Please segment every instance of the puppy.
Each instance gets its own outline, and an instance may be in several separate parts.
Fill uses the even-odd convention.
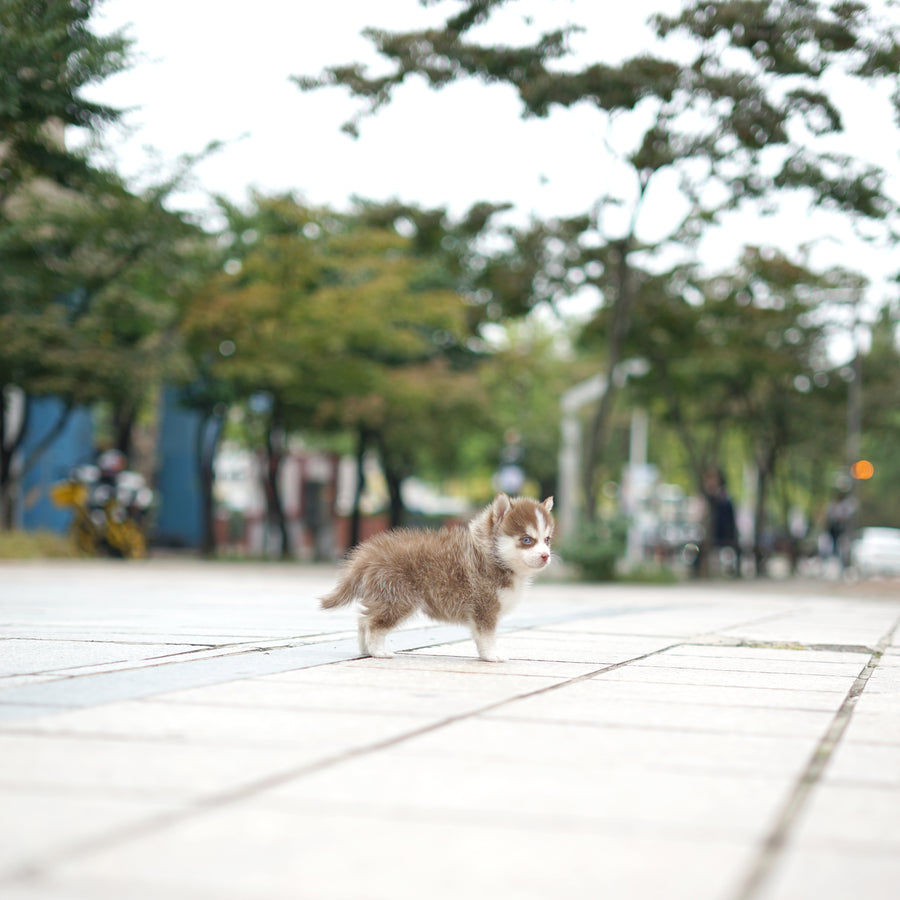
[[[445,528],[438,531],[399,530],[376,535],[355,549],[336,588],[320,600],[323,610],[346,606],[357,598],[361,603],[358,630],[361,654],[382,658],[391,656],[384,643],[386,634],[420,609],[437,621],[469,624],[481,659],[502,662],[495,649],[497,622],[519,600],[523,587],[551,561],[550,543],[556,526],[551,513],[553,497],[541,503],[527,498],[512,499],[502,492],[465,528]]]

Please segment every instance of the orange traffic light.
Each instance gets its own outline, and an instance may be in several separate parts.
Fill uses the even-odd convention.
[[[867,480],[873,477],[874,471],[874,466],[870,461],[863,459],[853,463],[850,468],[850,472],[853,478],[859,480]]]

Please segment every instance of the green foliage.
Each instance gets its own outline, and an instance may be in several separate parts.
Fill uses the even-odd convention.
[[[900,349],[897,338],[899,320],[897,304],[884,306],[879,319],[873,324],[871,346],[862,363],[862,387],[863,398],[861,456],[871,461],[876,469],[871,480],[858,483],[857,490],[860,503],[859,520],[860,525],[870,525],[900,527],[900,455],[896,452],[900,442],[900,410],[897,403],[897,391],[900,384]]]
[[[95,131],[120,117],[119,110],[84,99],[83,89],[125,68],[130,43],[119,33],[100,38],[90,30],[90,21],[97,4],[92,0],[59,3],[52,0],[0,0],[0,144],[3,148],[3,171],[0,177],[0,219],[4,218],[6,202],[25,184],[40,178],[73,188],[92,181],[95,175],[82,157],[67,150],[60,138],[62,127],[76,127]]]
[[[310,208],[290,196],[255,197],[248,211],[225,205],[231,239],[223,268],[193,298],[180,327],[194,364],[192,389],[200,406],[204,397],[246,402],[263,392],[270,402],[265,430],[353,432],[377,449],[392,484],[417,471],[448,472],[457,467],[464,435],[488,419],[475,368],[480,356],[473,329],[480,317],[467,289],[467,259],[473,238],[485,227],[493,209],[478,207],[459,222],[450,222],[443,211],[425,211],[394,203],[381,205],[359,203],[348,213]]]
[[[17,385],[31,396],[55,395],[70,405],[87,405],[104,400],[116,407],[137,402],[178,364],[171,332],[185,294],[193,285],[203,256],[201,232],[166,209],[157,195],[135,196],[110,177],[101,191],[96,185],[90,193],[59,191],[23,195],[14,225],[0,229],[0,252],[5,263],[0,272],[0,327],[8,337],[0,364],[0,383]]]
[[[581,578],[586,581],[608,581],[615,580],[617,562],[624,556],[629,522],[623,517],[615,517],[605,520],[600,520],[591,524],[583,524],[574,536],[558,544],[555,549],[563,561],[575,566]]]
[[[555,492],[560,442],[560,398],[564,391],[593,372],[583,360],[575,359],[563,335],[529,320],[524,322],[511,322],[506,326],[505,343],[494,351],[482,366],[480,374],[481,387],[489,402],[491,416],[495,424],[491,431],[489,445],[482,447],[482,463],[486,461],[494,468],[499,462],[504,436],[516,435],[523,454],[521,465],[528,478],[537,482],[542,496]]]
[[[642,54],[616,65],[575,61],[567,40],[578,27],[543,30],[538,16],[528,17],[532,34],[516,46],[485,42],[469,33],[488,20],[503,4],[469,0],[460,12],[456,3],[443,28],[394,33],[373,28],[364,32],[383,59],[382,73],[372,78],[359,63],[329,67],[316,77],[295,78],[302,90],[340,86],[364,102],[359,114],[345,126],[357,134],[361,119],[381,108],[412,73],[423,77],[434,89],[465,78],[509,85],[518,92],[526,116],[546,116],[552,108],[589,103],[607,120],[637,111],[654,110],[638,148],[614,148],[614,152],[632,165],[644,195],[648,182],[659,170],[677,168],[682,190],[695,209],[679,239],[685,239],[719,210],[785,190],[804,190],[815,204],[833,205],[848,215],[879,219],[896,212],[896,203],[885,193],[881,172],[846,155],[836,155],[816,140],[842,131],[841,113],[823,87],[832,70],[861,82],[888,81],[900,72],[900,48],[892,22],[863,4],[785,3],[763,0],[688,3],[677,17],[655,16],[652,24],[664,45],[670,36],[679,39],[679,60]],[[708,188],[715,181],[720,187],[716,201]]]
[[[630,168],[632,177],[617,180],[609,194],[596,198],[587,215],[566,222],[538,223],[508,234],[508,250],[487,262],[479,284],[489,307],[514,315],[594,286],[604,303],[593,329],[609,385],[588,427],[583,491],[590,516],[596,507],[596,473],[609,442],[621,363],[632,346],[649,336],[642,355],[653,362],[659,403],[684,442],[694,466],[715,452],[726,422],[737,417],[752,438],[755,460],[767,474],[784,448],[810,434],[809,419],[825,410],[807,396],[796,412],[797,384],[817,385],[811,355],[821,344],[795,305],[784,314],[731,284],[725,297],[691,310],[638,262],[640,252],[676,244],[689,253],[711,225],[727,221],[727,213],[739,207],[769,213],[782,195],[800,194],[813,206],[835,212],[891,247],[896,241],[899,208],[883,170],[835,150],[834,140],[844,129],[835,83],[894,88],[900,66],[895,11],[851,3],[784,3],[771,0],[688,2],[678,16],[655,16],[651,24],[664,45],[657,55],[642,54],[617,64],[575,58],[567,42],[577,27],[552,28],[536,14],[522,18],[527,36],[514,46],[491,42],[475,30],[511,4],[468,0],[462,4],[434,0],[450,12],[443,26],[408,32],[365,31],[383,63],[376,77],[359,64],[329,67],[316,77],[297,79],[302,90],[341,87],[362,102],[359,112],[346,126],[356,134],[363,118],[387,104],[410,75],[421,75],[433,89],[468,78],[514,88],[523,104],[523,116],[545,116],[553,109],[587,104],[598,112],[598,133],[613,134],[612,124],[627,118],[639,137],[602,148]],[[688,213],[650,248],[641,243],[651,187],[663,179],[679,188]],[[769,266],[761,281],[808,277],[784,262]],[[607,215],[616,208],[627,224],[609,228]],[[677,39],[677,58],[666,55],[671,38]],[[792,339],[781,340],[778,329],[788,327]],[[701,296],[712,284],[695,286]]]

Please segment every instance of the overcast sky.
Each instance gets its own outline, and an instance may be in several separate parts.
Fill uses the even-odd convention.
[[[199,170],[204,188],[240,199],[251,185],[264,190],[296,189],[314,203],[344,204],[352,193],[378,199],[394,196],[431,205],[448,204],[459,211],[478,200],[510,201],[545,214],[583,212],[605,187],[604,174],[595,164],[598,151],[598,117],[589,110],[560,111],[546,120],[521,121],[519,103],[511,89],[462,82],[437,94],[412,81],[397,94],[397,100],[362,125],[362,137],[356,142],[338,130],[358,105],[340,90],[303,93],[288,79],[291,74],[316,74],[329,64],[378,59],[360,33],[366,26],[403,30],[444,18],[445,10],[424,9],[417,0],[330,0],[326,3],[262,0],[209,4],[176,0],[107,0],[101,6],[97,30],[124,28],[136,41],[137,64],[94,92],[112,103],[135,108],[126,118],[135,134],[126,142],[114,141],[118,159],[128,173],[141,170],[144,144],[152,145],[167,158],[201,150],[212,139],[231,142]],[[502,39],[513,40],[524,11],[552,9],[557,21],[593,25],[583,40],[592,55],[607,59],[638,51],[649,33],[642,23],[653,9],[679,6],[665,0],[631,0],[618,11],[614,30],[600,11],[610,7],[595,0],[522,0],[509,6]]]
[[[395,101],[362,123],[361,139],[354,141],[339,130],[359,105],[339,89],[304,93],[288,80],[291,74],[315,74],[328,64],[378,60],[360,31],[367,25],[396,31],[442,20],[445,9],[424,9],[417,0],[329,0],[323,3],[264,0],[203,3],[186,0],[104,0],[95,27],[100,32],[123,28],[135,41],[135,65],[92,91],[95,96],[128,109],[127,130],[107,133],[118,170],[135,177],[148,167],[150,146],[164,161],[200,151],[212,139],[227,145],[197,169],[197,191],[182,200],[187,207],[202,208],[204,194],[220,193],[240,202],[251,188],[267,191],[293,190],[312,203],[343,207],[353,194],[376,200],[396,198],[428,206],[445,205],[458,214],[477,201],[513,202],[520,216],[581,214],[621,176],[602,154],[601,116],[587,106],[553,112],[547,119],[521,121],[519,102],[510,88],[464,82],[434,93],[413,80],[397,93]],[[550,12],[558,25],[568,21],[587,27],[573,44],[586,58],[610,62],[646,49],[652,37],[645,20],[653,11],[677,11],[680,0],[631,0],[618,4],[588,0],[519,0],[508,5],[493,37],[513,43],[521,31],[523,14]],[[743,243],[776,243],[788,247],[815,233],[831,234],[812,261],[821,264],[838,261],[879,274],[898,264],[852,243],[846,234],[833,234],[829,224],[797,203],[781,221],[747,219],[709,243],[706,256],[727,261]],[[887,139],[885,108],[867,96],[848,104],[848,131],[874,159],[898,172],[897,146]],[[681,213],[673,194],[661,183],[657,200],[641,225],[645,238],[656,238]]]

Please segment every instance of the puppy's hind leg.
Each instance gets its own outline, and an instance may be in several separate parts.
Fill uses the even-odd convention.
[[[358,633],[360,652],[374,658],[392,658],[393,653],[385,647],[385,638],[390,628],[378,625],[373,619],[371,611],[367,610],[360,614],[358,622]]]
[[[366,606],[361,609],[358,621],[358,636],[360,652],[365,655],[376,658],[390,658],[394,655],[385,646],[385,637],[395,623],[387,622],[384,610],[378,611],[371,606]]]
[[[379,629],[369,626],[367,629],[367,636],[366,640],[369,655],[374,658],[381,658],[388,659],[393,657],[393,653],[385,647],[385,638],[387,633],[387,629]]]
[[[388,633],[407,619],[416,611],[417,605],[416,599],[398,590],[391,590],[390,583],[382,583],[377,591],[371,591],[365,603],[362,619],[365,624],[361,626],[368,654],[377,658],[390,658],[394,655],[385,647],[385,638]]]

